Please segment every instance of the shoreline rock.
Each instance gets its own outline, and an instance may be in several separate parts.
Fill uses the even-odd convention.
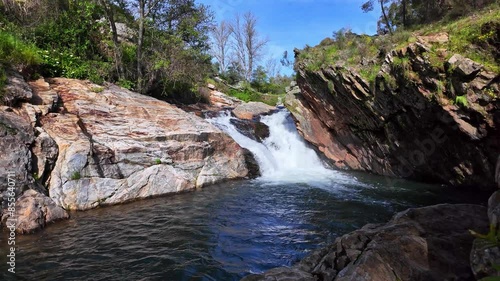
[[[274,269],[261,274],[250,275],[242,279],[243,281],[286,280],[316,281],[331,280],[339,281],[344,280],[360,281],[379,280],[389,281],[406,280],[418,281],[443,280],[470,280],[474,278],[469,263],[469,255],[474,238],[467,230],[472,229],[482,232],[488,229],[487,208],[477,205],[457,204],[459,205],[442,204],[433,206],[406,210],[397,214],[387,224],[369,224],[358,230],[337,238],[333,244],[317,250],[294,266]]]
[[[137,199],[189,190],[231,179],[244,178],[249,175],[243,149],[224,133],[199,117],[187,113],[165,102],[131,92],[110,84],[100,94],[89,91],[91,86],[77,80],[63,79],[53,79],[51,86],[59,95],[64,105],[65,113],[48,114],[41,119],[42,127],[55,141],[59,148],[59,156],[49,181],[49,194],[57,204],[71,210],[84,210],[102,205],[117,204]]]

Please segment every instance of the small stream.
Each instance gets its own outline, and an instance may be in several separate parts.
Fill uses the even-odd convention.
[[[270,136],[261,144],[240,135],[229,122],[230,116],[225,115],[210,121],[226,131],[243,146],[251,150],[259,162],[263,176],[259,179],[224,183],[193,192],[158,198],[82,212],[73,213],[70,220],[57,223],[33,235],[17,236],[17,280],[237,280],[250,273],[259,273],[274,267],[292,265],[313,250],[333,241],[337,237],[369,223],[385,222],[396,212],[409,208],[448,202],[484,203],[486,198],[475,193],[458,192],[450,188],[404,181],[392,182],[385,178],[362,173],[333,171],[324,167],[317,155],[300,139],[286,111],[282,111],[261,120],[270,127]],[[0,246],[0,280],[14,280],[6,275],[5,231]]]

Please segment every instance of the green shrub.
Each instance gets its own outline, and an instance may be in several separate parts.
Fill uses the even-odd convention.
[[[37,52],[37,48],[33,45],[24,43],[16,37],[8,32],[0,31],[0,63],[5,67],[11,66],[13,67],[22,69],[39,64],[41,60]]]
[[[245,89],[238,90],[234,89],[230,89],[228,94],[231,96],[235,97],[245,102],[256,101],[260,101],[260,94],[254,91],[244,88]]]
[[[95,93],[100,93],[104,91],[104,88],[102,87],[93,87],[92,86],[91,91]]]
[[[74,55],[72,51],[66,50],[61,51],[55,50],[47,51],[49,50],[38,50],[39,53],[43,60],[41,73],[45,76],[52,77],[62,77],[78,79],[88,79],[97,84],[102,84],[108,77],[112,67],[109,62],[101,61],[87,60]]]
[[[121,79],[116,82],[116,84],[119,86],[125,88],[129,90],[133,90],[135,87],[135,83],[132,81],[124,79]]]
[[[73,172],[71,176],[71,180],[77,180],[81,179],[81,175],[79,171],[74,171],[76,172]]]
[[[455,99],[455,103],[454,101],[455,104],[460,106],[463,107],[467,107],[468,105],[467,99],[465,95],[461,96],[457,96]]]

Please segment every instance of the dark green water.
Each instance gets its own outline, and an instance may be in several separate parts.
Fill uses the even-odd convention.
[[[393,187],[386,178],[357,173],[346,174],[332,171],[333,175],[329,180],[304,183],[248,181],[235,182],[209,187],[199,191],[72,214],[71,220],[55,224],[36,234],[17,237],[18,252],[16,270],[17,280],[238,280],[249,273],[258,273],[274,267],[292,265],[311,251],[332,241],[337,237],[369,223],[388,221],[394,213],[408,208],[447,202],[452,203],[458,202],[481,203],[486,202],[485,197],[437,186],[400,181]],[[6,258],[6,233],[2,233],[0,260],[1,280],[16,280],[7,271]]]

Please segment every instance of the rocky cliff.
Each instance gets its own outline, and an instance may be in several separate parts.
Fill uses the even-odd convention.
[[[0,111],[0,141],[3,153],[0,159],[0,165],[3,171],[11,171],[16,180],[18,203],[16,207],[18,232],[30,232],[52,221],[68,217],[66,210],[83,210],[105,205],[116,204],[147,197],[186,191],[227,180],[254,176],[256,172],[248,168],[247,163],[253,159],[250,153],[242,148],[227,135],[207,122],[193,114],[187,113],[169,104],[110,84],[102,86],[83,81],[59,78],[46,81],[42,79],[26,84],[21,77],[8,83],[7,96],[17,89],[9,107],[3,107]],[[8,196],[6,186],[1,186],[5,209]],[[4,225],[8,213],[4,209],[3,220]],[[7,175],[1,175],[3,181],[7,183]]]
[[[388,53],[375,80],[371,83],[351,69],[341,66],[329,66],[316,71],[308,70],[304,62],[298,61],[296,67],[298,71],[297,80],[300,91],[292,91],[288,94],[286,103],[296,120],[297,126],[304,138],[318,148],[337,167],[371,172],[381,175],[454,185],[488,189],[496,187],[494,176],[500,149],[500,75],[459,54],[447,54],[445,50],[436,49],[432,44],[432,37],[419,37],[419,41]],[[446,35],[443,40],[449,40]]]

